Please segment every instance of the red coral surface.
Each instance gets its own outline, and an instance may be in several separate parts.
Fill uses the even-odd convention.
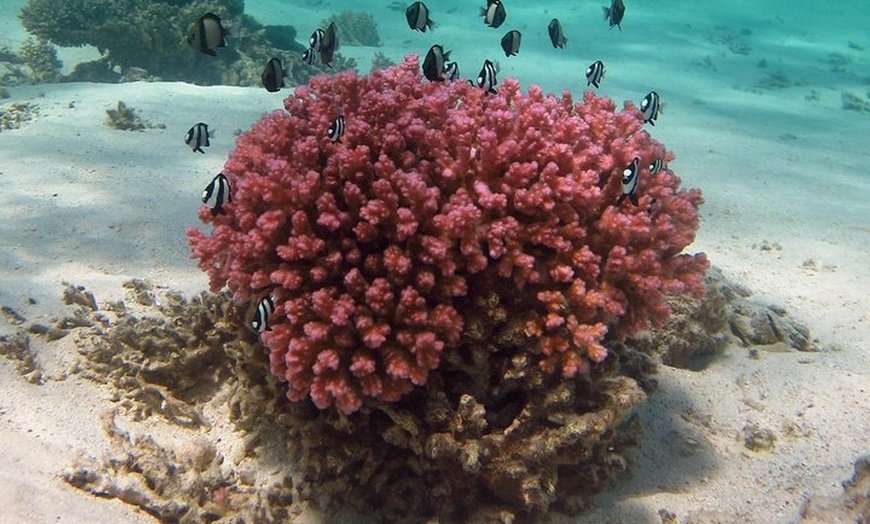
[[[276,307],[262,338],[271,351],[271,372],[288,383],[288,397],[295,401],[309,396],[320,409],[333,404],[345,414],[359,409],[365,396],[392,402],[427,380],[444,352],[458,347],[463,328],[462,299],[474,282],[494,282],[531,305],[524,314],[526,331],[536,342],[528,347],[543,368],[570,377],[608,356],[602,342],[608,331],[620,338],[665,320],[669,313],[664,297],[668,292],[702,293],[706,256],[680,254],[693,240],[698,224],[699,191],[680,189],[680,179],[667,167],[652,175],[647,167],[657,158],[669,163],[674,156],[644,130],[640,111],[628,101],[620,112],[612,100],[586,91],[577,103],[566,90],[561,98],[545,95],[537,85],[522,95],[517,80],[506,78],[494,96],[464,81],[430,83],[423,80],[416,55],[400,64],[362,77],[350,72],[315,77],[284,101],[285,109],[265,115],[240,137],[223,170],[234,190],[225,215],[213,216],[204,205],[199,218],[214,225],[210,234],[188,228],[192,255],[209,275],[212,291],[227,285],[239,303],[271,295]],[[626,199],[619,205],[622,170],[637,156],[640,161],[637,207]],[[347,130],[337,143],[326,135],[331,122],[342,114]]]

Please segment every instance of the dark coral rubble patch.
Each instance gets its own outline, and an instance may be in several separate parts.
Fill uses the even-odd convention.
[[[758,351],[821,351],[819,341],[813,337],[807,326],[789,315],[783,307],[766,303],[753,295],[752,291],[725,277],[718,268],[711,268],[705,278],[706,295],[702,298],[672,295],[668,300],[672,313],[667,322],[660,328],[639,333],[629,340],[629,344],[647,354],[656,356],[663,364],[675,367],[702,371],[731,345],[744,346],[756,355]]]
[[[491,296],[472,304],[480,329],[444,361],[427,384],[395,403],[370,403],[352,416],[315,408],[311,401],[290,402],[269,369],[268,355],[249,330],[236,328],[247,313],[234,308],[226,294],[197,296],[190,300],[140,281],[128,282],[128,301],[98,305],[96,312],[74,301],[72,306],[92,320],[70,330],[82,358],[74,373],[111,387],[110,397],[118,406],[103,422],[112,450],[100,458],[82,454],[63,474],[73,486],[133,504],[165,521],[238,522],[232,519],[285,518],[309,504],[332,518],[364,514],[379,522],[440,520],[444,522],[497,521],[531,522],[551,510],[577,512],[617,474],[626,468],[624,454],[639,436],[632,412],[647,396],[633,375],[647,375],[654,367],[650,359],[621,345],[614,345],[611,358],[593,367],[588,375],[570,381],[543,371],[521,347],[529,342]],[[155,433],[181,435],[180,442],[150,436],[155,424],[172,429]],[[182,442],[202,439],[204,452],[191,455]],[[145,424],[152,430],[138,433],[128,427]],[[85,289],[73,288],[81,298],[88,295]]]
[[[67,286],[64,299],[74,311],[41,331],[17,322],[19,335],[2,340],[0,353],[19,364],[22,376],[39,369],[36,353],[51,344],[50,330],[64,331],[66,341],[74,341],[81,359],[69,372],[109,387],[107,395],[117,406],[102,419],[111,450],[99,458],[82,453],[62,474],[70,484],[104,497],[116,498],[137,506],[164,521],[251,522],[287,520],[311,507],[324,513],[329,522],[365,517],[367,522],[541,522],[556,514],[578,514],[631,463],[628,453],[641,437],[641,422],[634,412],[655,389],[654,373],[661,354],[675,346],[684,357],[679,330],[699,349],[741,344],[729,325],[736,311],[746,311],[752,293],[712,273],[705,298],[675,308],[674,325],[620,342],[607,341],[610,358],[591,366],[589,373],[569,380],[542,371],[526,347],[530,342],[516,318],[517,306],[493,293],[478,293],[464,305],[470,318],[458,351],[450,352],[426,384],[394,403],[372,402],[350,416],[316,408],[311,401],[291,402],[269,368],[268,353],[244,323],[250,312],[235,308],[228,294],[202,294],[189,299],[139,280],[127,282],[126,300],[104,304],[81,286]],[[709,339],[699,337],[705,325]]]

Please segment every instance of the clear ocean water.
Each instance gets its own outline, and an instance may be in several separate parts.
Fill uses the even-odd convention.
[[[853,303],[849,318],[865,320],[870,278],[869,266],[853,261],[870,258],[870,167],[870,1],[766,0],[753,1],[625,0],[626,10],[620,27],[609,27],[602,14],[602,0],[504,0],[508,19],[496,30],[485,26],[478,12],[484,0],[431,0],[426,3],[436,24],[434,31],[422,33],[409,30],[403,9],[411,2],[319,0],[245,1],[245,12],[262,23],[295,26],[299,44],[307,45],[308,36],[326,17],[348,10],[370,13],[377,25],[380,46],[341,45],[341,54],[355,60],[361,73],[367,73],[377,52],[396,62],[409,52],[423,56],[432,44],[441,44],[460,65],[462,76],[475,78],[485,59],[499,62],[501,76],[517,77],[524,87],[536,83],[549,92],[571,91],[577,99],[587,87],[583,72],[593,61],[602,60],[607,68],[598,93],[637,104],[650,89],[660,93],[664,107],[652,133],[678,155],[674,167],[686,184],[704,190],[703,222],[696,247],[756,289],[767,289],[776,298],[793,300],[803,315],[824,314],[786,282],[777,280],[780,271],[756,272],[751,260],[759,255],[755,245],[768,241],[789,250],[786,272],[812,261],[822,267],[839,266],[839,279],[831,283],[830,301]],[[25,0],[0,0],[0,48],[16,49],[28,36],[16,17]],[[0,153],[5,159],[38,157],[49,143],[9,139],[0,131]],[[99,58],[99,49],[59,48],[65,74],[78,63]],[[514,28],[523,34],[518,56],[506,57],[499,44],[503,35]],[[564,49],[553,49],[546,30],[552,18],[559,18],[568,41]],[[26,283],[40,272],[25,261],[26,275],[0,267],[1,282]],[[183,242],[169,249],[173,264],[191,264]],[[77,211],[56,220],[79,224],[78,230],[87,230],[88,213]],[[11,100],[33,93],[34,86],[5,85],[0,82],[11,94]],[[3,233],[20,245],[28,243],[29,233]],[[136,195],[111,201],[120,203],[116,214],[123,214]],[[129,245],[113,241],[103,248],[123,252]],[[196,218],[191,210],[176,221],[192,225]],[[99,245],[98,232],[88,232],[87,239]],[[116,144],[89,144],[99,152]],[[70,248],[52,256],[72,259]],[[246,129],[252,120],[225,126]],[[117,138],[126,149],[130,137]],[[144,255],[159,258],[159,248]],[[221,157],[208,158],[219,168]],[[198,189],[202,185],[198,179],[189,185]],[[81,254],[88,266],[88,250]],[[822,334],[835,336],[837,328]],[[192,287],[205,287],[204,280]]]

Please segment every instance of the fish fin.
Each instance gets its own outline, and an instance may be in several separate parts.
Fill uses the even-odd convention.
[[[428,28],[429,31],[434,31],[435,23],[433,20],[429,19],[425,25],[424,28],[423,33]]]
[[[214,217],[223,212],[222,211],[219,207],[214,207],[210,210],[212,218],[213,217]]]
[[[222,38],[218,45],[218,47],[223,47],[223,48],[227,47],[227,42],[226,38]]]
[[[215,51],[211,49],[206,48],[204,49],[200,49],[201,52],[208,55],[212,56],[216,56],[216,52]]]
[[[193,149],[193,152],[198,152],[204,154],[204,150],[203,150],[199,147]]]
[[[635,193],[631,193],[629,196],[629,198],[631,202],[634,206],[638,206],[638,198]]]
[[[602,6],[604,17],[607,20],[609,20],[610,16],[610,8],[606,6]]]

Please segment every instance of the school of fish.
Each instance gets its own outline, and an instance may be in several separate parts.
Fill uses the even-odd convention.
[[[217,49],[227,47],[227,37],[236,36],[233,27],[225,25],[218,15],[209,12],[198,18],[189,29],[185,41],[195,50],[210,56],[217,56]],[[300,57],[303,63],[310,65],[318,60],[329,68],[339,47],[338,29],[333,22],[326,29],[318,28],[312,32],[306,49]],[[421,66],[424,77],[430,82],[457,81],[460,77],[459,65],[450,59],[450,51],[445,51],[442,45],[437,44],[430,47]],[[218,173],[203,190],[202,202],[208,205],[212,215],[225,214],[224,205],[232,201],[232,192],[229,181],[223,173]],[[638,206],[637,189],[641,172],[638,157],[621,171],[621,193],[615,204],[619,206],[625,201]],[[262,86],[269,92],[277,92],[286,86],[285,82],[290,72],[281,59],[273,56],[266,64],[261,75]],[[406,20],[410,30],[422,32],[434,31],[435,23],[430,16],[430,9],[423,1],[410,3],[405,12]],[[488,93],[497,94],[499,64],[486,58],[475,80],[467,81]],[[481,7],[479,12],[485,25],[497,29],[508,19],[504,0],[486,0],[486,6]],[[206,123],[198,122],[190,128],[184,142],[195,152],[204,153],[214,135]],[[268,329],[269,317],[274,309],[273,297],[266,295],[259,299],[253,312],[250,326],[256,333]],[[641,101],[639,107],[644,122],[654,126],[661,110],[660,96],[656,91],[650,91]],[[611,29],[615,26],[621,31],[626,9],[623,0],[611,0],[610,6],[603,6],[604,18]],[[507,58],[519,55],[523,35],[516,29],[510,29],[501,39],[501,48]],[[564,49],[568,41],[558,18],[554,18],[547,24],[547,33],[554,49]],[[598,89],[605,73],[605,64],[597,59],[585,69],[586,85]],[[324,133],[333,143],[340,143],[345,131],[346,121],[343,115],[337,114]],[[665,168],[661,159],[655,159],[647,169],[651,176]]]

